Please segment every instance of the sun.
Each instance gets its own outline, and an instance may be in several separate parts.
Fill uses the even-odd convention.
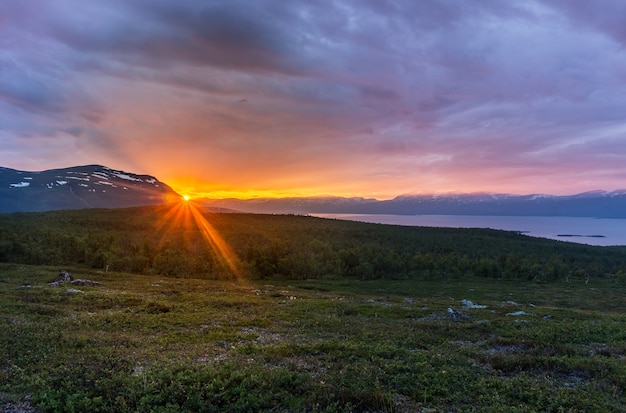
[[[190,197],[187,195],[183,195],[183,200],[185,201],[189,201]]]

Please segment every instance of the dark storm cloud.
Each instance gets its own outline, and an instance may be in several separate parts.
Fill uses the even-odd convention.
[[[53,2],[44,5],[44,10],[32,21],[39,26],[37,30],[78,52],[107,56],[131,64],[151,66],[191,64],[246,70],[291,71],[290,50],[290,35],[279,22],[273,21],[259,2],[247,2],[238,6],[235,2],[159,1],[136,1],[132,2],[112,1],[104,3]]]

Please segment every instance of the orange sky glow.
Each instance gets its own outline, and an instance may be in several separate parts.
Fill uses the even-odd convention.
[[[150,174],[192,198],[339,196],[384,199],[416,193],[483,192],[564,195],[599,189],[610,190],[626,188],[626,125],[623,112],[626,89],[626,32],[618,16],[626,15],[626,3],[619,0],[602,0],[602,6],[592,7],[583,2],[532,0],[525,2],[374,1],[341,0],[333,2],[286,1],[206,1],[94,2],[52,0],[44,2],[3,2],[0,9],[0,97],[0,166],[30,171],[94,164],[138,174]]]

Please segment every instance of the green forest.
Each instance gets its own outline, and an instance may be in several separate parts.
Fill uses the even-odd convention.
[[[254,279],[277,277],[288,279],[315,279],[337,277],[351,277],[359,279],[404,279],[417,277],[428,279],[473,276],[544,281],[560,279],[583,279],[626,276],[626,247],[598,247],[531,237],[515,232],[484,229],[466,229],[413,227],[373,224],[301,216],[198,212],[192,205],[182,204],[178,206],[143,207],[122,209],[97,209],[27,213],[0,214],[0,262],[60,266],[58,267],[83,266],[101,270],[186,278],[229,279],[238,276]],[[220,249],[219,239],[223,240],[228,252]]]

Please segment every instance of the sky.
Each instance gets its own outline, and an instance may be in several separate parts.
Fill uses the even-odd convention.
[[[571,194],[598,189],[626,189],[626,3],[622,0],[289,0],[101,0],[0,0],[0,166],[33,171],[96,163],[129,172],[153,175],[184,194],[217,198],[240,197],[339,195],[386,199],[405,194],[422,193],[472,192]]]

